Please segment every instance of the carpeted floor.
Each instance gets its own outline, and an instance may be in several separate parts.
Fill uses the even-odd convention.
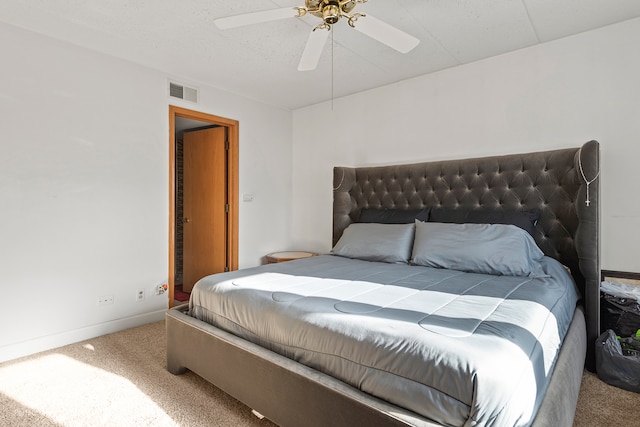
[[[608,427],[631,426],[640,426],[640,414],[637,409],[640,404],[640,394],[620,389],[609,385],[601,381],[596,374],[585,371],[582,382],[574,423],[574,427]]]
[[[240,426],[275,427],[269,420],[260,420],[251,414],[250,409],[190,372],[180,376],[174,376],[165,370],[165,326],[163,321],[150,324],[0,364],[0,426],[214,426]],[[637,406],[640,402],[640,395],[606,385],[593,374],[585,373],[574,426],[625,426],[638,425]]]
[[[0,426],[110,426],[253,426],[272,427],[272,423],[254,417],[248,408],[189,371],[182,376],[175,376],[166,371],[165,354],[165,322],[158,322],[59,348],[24,358],[0,364]]]

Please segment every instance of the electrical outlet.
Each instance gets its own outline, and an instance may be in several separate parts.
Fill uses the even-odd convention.
[[[144,289],[138,289],[136,296],[136,301],[143,301],[145,298],[145,293]]]
[[[160,283],[156,288],[156,295],[161,295],[165,293],[168,289],[168,285],[165,283]]]
[[[106,305],[113,304],[114,302],[114,296],[112,295],[105,295],[103,296],[99,296],[98,299],[98,305]]]

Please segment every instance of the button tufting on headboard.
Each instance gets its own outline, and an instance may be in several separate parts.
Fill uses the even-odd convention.
[[[528,210],[539,209],[541,213],[535,232],[536,241],[545,254],[555,258],[570,268],[586,302],[586,316],[590,342],[594,342],[599,333],[599,313],[598,302],[600,271],[598,241],[599,233],[599,143],[591,141],[578,148],[481,158],[399,165],[354,168],[336,167],[334,173],[333,243],[338,240],[347,226],[358,219],[363,207],[407,209],[430,207],[506,210]]]

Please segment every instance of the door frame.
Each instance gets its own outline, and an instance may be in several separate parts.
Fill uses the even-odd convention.
[[[169,255],[168,264],[169,309],[174,306],[175,287],[176,223],[176,155],[175,122],[176,116],[200,121],[226,127],[228,136],[227,165],[227,191],[229,208],[227,218],[227,254],[230,270],[238,270],[238,233],[239,183],[239,122],[235,120],[212,115],[171,105],[169,105],[169,219],[168,242]]]

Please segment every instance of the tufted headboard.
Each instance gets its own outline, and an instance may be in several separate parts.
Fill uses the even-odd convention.
[[[348,225],[357,221],[363,208],[415,209],[429,207],[496,210],[540,210],[540,217],[535,230],[535,240],[546,255],[557,259],[570,269],[583,297],[589,347],[587,357],[587,367],[594,366],[594,343],[599,334],[599,292],[600,278],[599,245],[599,142],[591,141],[578,148],[480,158],[372,167],[334,167],[333,244],[337,242]]]

